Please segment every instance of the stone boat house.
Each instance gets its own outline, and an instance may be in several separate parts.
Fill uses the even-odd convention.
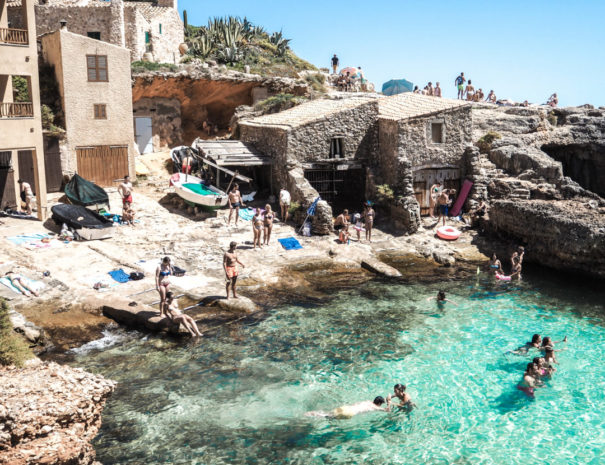
[[[315,100],[283,112],[254,118],[240,123],[240,137],[243,142],[250,143],[273,159],[274,182],[289,189],[294,200],[308,206],[319,194],[325,202],[321,202],[318,216],[313,221],[314,233],[324,233],[331,230],[331,217],[342,208],[359,211],[364,200],[375,197],[376,185],[387,184],[395,191],[390,214],[400,232],[413,232],[418,228],[420,213],[428,214],[428,194],[430,186],[439,179],[446,187],[459,189],[463,171],[463,155],[472,138],[471,106],[465,102],[407,93],[391,97],[358,97]]]
[[[115,181],[124,177],[128,173],[134,177],[134,158],[135,152],[131,94],[130,53],[128,49],[72,33],[64,28],[41,37],[42,53],[45,61],[53,67],[59,90],[63,112],[65,116],[65,139],[60,143],[62,174],[71,175],[75,173],[104,187],[115,186]]]
[[[179,45],[184,42],[184,27],[177,9],[177,0],[157,0],[146,2],[122,0],[35,0],[36,24],[38,35],[49,33],[59,28],[61,20],[66,22],[71,32],[130,49],[131,61],[146,59],[150,61],[166,63],[177,63],[180,58]],[[6,0],[12,13],[12,27],[21,28],[25,18],[20,13],[21,0]]]

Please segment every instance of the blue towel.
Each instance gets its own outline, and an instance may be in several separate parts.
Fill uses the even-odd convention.
[[[239,213],[239,217],[244,220],[249,221],[254,217],[255,213],[255,209],[251,208],[246,208],[248,209],[240,209]]]
[[[302,246],[296,238],[292,237],[287,237],[289,238],[278,239],[278,241],[282,246],[285,250],[295,250],[304,248]]]
[[[107,273],[113,278],[113,279],[119,283],[124,283],[128,282],[130,278],[128,274],[123,271],[122,269],[117,269],[119,270],[114,270]]]

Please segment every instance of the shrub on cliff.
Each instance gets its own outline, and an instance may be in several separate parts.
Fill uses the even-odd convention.
[[[324,74],[315,73],[313,74],[308,74],[305,76],[305,80],[315,92],[325,93],[325,89],[324,84],[326,79]]]
[[[34,356],[25,340],[14,331],[8,315],[8,306],[5,300],[0,299],[0,365],[11,365],[22,366],[25,361]]]
[[[387,205],[393,202],[394,198],[395,198],[393,189],[387,184],[376,185],[376,200],[378,204],[383,205]]]
[[[178,66],[174,64],[166,63],[159,63],[143,61],[135,61],[131,63],[131,71],[134,73],[139,73],[147,71],[167,71],[174,72],[178,70]]]
[[[493,131],[489,131],[476,142],[476,146],[479,148],[482,153],[486,153],[490,151],[494,140],[501,139],[502,136],[498,133]]]

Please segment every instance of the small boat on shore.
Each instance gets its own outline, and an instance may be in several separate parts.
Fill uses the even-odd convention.
[[[205,209],[212,210],[219,209],[227,204],[228,198],[226,193],[212,186],[205,185],[200,178],[189,174],[179,173],[174,173],[170,179],[170,185],[174,186],[176,194],[190,204],[200,206]]]
[[[65,185],[65,195],[73,205],[81,205],[87,207],[92,207],[97,211],[101,208],[109,209],[109,202],[108,195],[104,189],[96,184],[81,177],[75,173],[71,180]]]
[[[77,205],[59,204],[51,207],[52,217],[56,224],[60,225],[64,223],[74,230],[81,239],[88,240],[92,240],[105,239],[111,237],[113,232],[113,222],[91,210],[83,206]]]

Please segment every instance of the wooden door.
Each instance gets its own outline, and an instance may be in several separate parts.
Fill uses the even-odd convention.
[[[128,167],[128,146],[95,146],[93,147],[84,147],[76,148],[77,158],[78,174],[85,179],[89,180],[102,187],[106,187],[113,186],[115,181],[122,179],[129,172]]]
[[[45,163],[45,169],[47,192],[49,193],[61,191],[63,175],[62,174],[60,153],[58,150],[54,151],[45,151],[44,153]]]
[[[460,178],[459,169],[447,167],[445,168],[432,168],[415,171],[413,177],[413,182],[414,194],[420,206],[421,215],[428,215],[430,212],[430,187],[438,181],[441,183],[443,189],[456,189],[458,194],[460,187]]]
[[[0,152],[0,209],[4,210],[4,209],[9,208],[13,209],[17,207],[15,188],[14,170],[12,169],[11,160],[12,153],[9,150],[4,152]]]
[[[33,193],[36,194],[36,189],[34,169],[33,151],[29,150],[18,151],[19,178],[26,182],[30,184]]]

